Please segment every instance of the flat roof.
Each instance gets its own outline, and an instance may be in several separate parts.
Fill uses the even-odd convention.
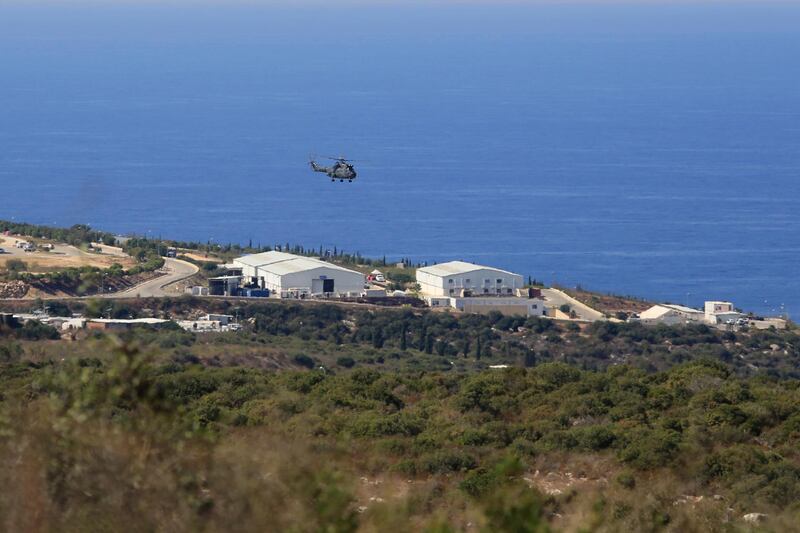
[[[452,261],[444,263],[418,268],[417,272],[422,272],[436,276],[443,276],[463,274],[483,269],[490,270],[514,276],[521,276],[521,275],[511,272],[493,267],[475,264],[462,261]]]
[[[149,318],[129,319],[109,319],[98,318],[94,319],[89,319],[90,322],[96,323],[129,324],[159,324],[168,322],[168,320],[164,319]]]
[[[342,267],[316,258],[293,255],[283,252],[271,251],[261,253],[248,255],[235,259],[236,262],[249,266],[258,268],[277,275],[282,275],[322,268],[327,268],[353,274],[364,275],[359,272]]]
[[[691,308],[684,306],[673,304],[658,304],[664,307],[675,310],[680,312],[692,314],[704,314],[704,311],[693,308]]]

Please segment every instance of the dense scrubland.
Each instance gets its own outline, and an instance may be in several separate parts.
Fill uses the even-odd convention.
[[[270,303],[213,302],[182,298],[112,304],[117,316],[176,316],[211,310],[239,315],[245,331],[202,336],[176,329],[142,329],[117,335],[83,332],[63,341],[56,330],[33,322],[0,336],[0,483],[0,515],[5,530],[210,530],[352,531],[421,530],[529,531],[564,530],[607,531],[737,531],[755,527],[778,531],[797,529],[800,512],[800,393],[796,376],[800,339],[796,331],[723,332],[707,328],[655,328],[605,323],[581,327],[539,319]],[[93,302],[67,302],[60,311],[100,312]],[[755,526],[742,518],[752,512],[765,514]]]

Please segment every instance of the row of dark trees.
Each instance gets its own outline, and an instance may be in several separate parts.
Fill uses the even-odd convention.
[[[0,231],[4,232],[8,231],[12,233],[17,234],[56,241],[78,246],[92,242],[101,242],[108,245],[112,245],[117,241],[113,234],[106,232],[94,230],[90,226],[83,224],[77,224],[67,228],[62,228],[9,221],[0,221]]]

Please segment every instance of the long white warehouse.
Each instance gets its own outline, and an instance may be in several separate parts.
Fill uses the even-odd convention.
[[[459,261],[453,261],[417,269],[416,278],[419,284],[423,295],[437,297],[499,295],[513,295],[516,290],[524,287],[523,276],[495,268]]]
[[[287,298],[326,294],[359,294],[364,288],[364,277],[362,273],[344,268],[315,258],[299,256],[282,252],[271,251],[241,257],[234,260],[233,264],[241,269],[244,279],[270,291],[272,295]]]
[[[450,307],[463,312],[483,314],[495,311],[511,315],[546,316],[545,303],[538,294],[534,296],[530,291],[520,291],[524,286],[523,276],[495,268],[458,261],[454,261],[417,269],[416,277],[423,297],[431,307]]]

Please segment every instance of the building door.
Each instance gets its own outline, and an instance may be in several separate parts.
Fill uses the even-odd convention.
[[[319,294],[323,292],[323,280],[319,279],[312,279],[312,285],[311,290],[312,294]]]
[[[326,293],[333,293],[334,291],[334,279],[324,279],[323,282],[323,292]]]

